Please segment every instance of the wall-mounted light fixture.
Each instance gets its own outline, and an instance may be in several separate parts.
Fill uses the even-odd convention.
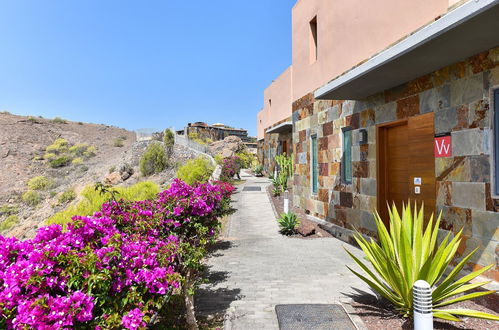
[[[368,143],[368,133],[366,129],[360,129],[359,132],[359,145],[363,145]]]

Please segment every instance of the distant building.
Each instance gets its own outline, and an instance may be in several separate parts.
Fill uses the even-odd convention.
[[[216,123],[212,125],[202,122],[197,122],[193,123],[190,123],[182,130],[177,131],[177,134],[182,135],[190,136],[194,135],[198,138],[205,140],[210,140],[215,141],[222,140],[228,136],[236,136],[240,138],[243,142],[252,142],[254,139],[248,136],[247,130],[240,128],[242,129],[233,128],[221,123]]]

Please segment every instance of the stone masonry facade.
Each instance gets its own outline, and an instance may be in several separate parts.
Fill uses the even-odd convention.
[[[265,173],[269,174],[273,174],[276,166],[275,157],[277,155],[284,152],[289,155],[293,152],[292,143],[292,132],[286,132],[284,133],[264,133],[264,139],[258,142],[258,150],[257,155],[259,162],[263,165]],[[274,124],[271,128],[276,126],[282,123],[291,120],[288,118]],[[280,150],[280,146],[285,140],[286,150]]]
[[[497,265],[486,273],[487,277],[499,281],[498,261],[499,257],[499,199],[493,198],[491,184],[492,123],[494,114],[491,105],[491,92],[493,87],[499,87],[499,47],[497,47],[399,86],[359,101],[343,101],[315,100],[311,92],[293,103],[292,114],[293,127],[292,140],[295,168],[293,183],[294,203],[313,215],[349,229],[357,228],[366,234],[375,235],[375,227],[372,212],[377,208],[376,146],[376,125],[427,113],[434,112],[435,134],[450,132],[452,139],[452,157],[435,158],[436,198],[436,212],[442,212],[441,234],[449,231],[456,232],[463,228],[463,240],[458,252],[460,256],[480,247],[468,267],[472,270],[491,264]],[[343,184],[341,179],[342,127],[352,127],[352,184]],[[310,141],[312,135],[316,135],[318,143],[318,193],[313,195],[311,185],[311,151]],[[366,129],[368,133],[368,143],[359,145],[359,129]]]

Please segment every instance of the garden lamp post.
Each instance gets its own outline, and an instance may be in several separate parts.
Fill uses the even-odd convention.
[[[289,194],[288,190],[285,190],[284,195],[284,201],[283,210],[285,214],[286,212],[286,215],[289,211]]]
[[[433,330],[432,298],[432,292],[431,287],[425,280],[419,280],[414,283],[413,290],[414,326],[414,330]]]

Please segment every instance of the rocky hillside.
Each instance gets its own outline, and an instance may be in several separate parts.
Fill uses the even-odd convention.
[[[176,169],[170,168],[161,173],[145,178],[140,176],[138,166],[140,157],[149,142],[136,142],[135,133],[124,129],[103,125],[73,122],[60,119],[48,119],[18,116],[0,112],[0,228],[1,234],[9,236],[26,237],[32,236],[37,228],[51,215],[78,201],[78,193],[87,185],[100,181],[112,184],[129,184],[145,180],[152,180],[159,184],[165,184],[173,178]],[[194,156],[190,151],[176,146],[172,158],[173,162],[182,162]],[[7,220],[12,220],[13,224],[7,224]]]

